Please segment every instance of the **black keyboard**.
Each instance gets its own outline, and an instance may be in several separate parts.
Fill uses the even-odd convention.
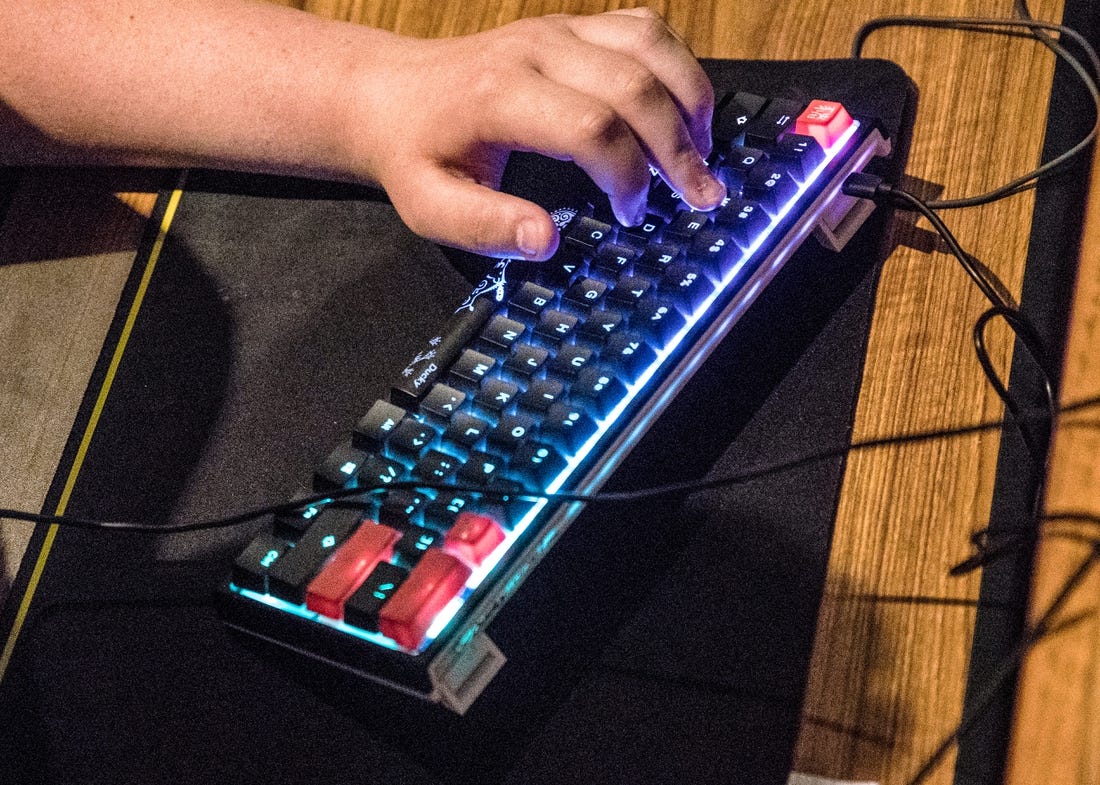
[[[599,488],[787,260],[811,234],[832,251],[841,249],[874,207],[840,192],[845,179],[891,148],[874,123],[829,100],[796,102],[736,92],[722,96],[714,122],[715,148],[709,162],[730,193],[721,207],[706,213],[693,210],[654,173],[646,218],[638,227],[621,227],[588,185],[548,206],[563,236],[557,254],[544,264],[491,259],[491,269],[449,320],[395,375],[389,399],[370,404],[349,435],[316,469],[307,495],[334,494],[277,516],[236,559],[220,603],[230,624],[249,633],[463,713],[506,661],[487,633],[491,620],[581,511],[582,503],[543,497],[556,492],[593,493]]]

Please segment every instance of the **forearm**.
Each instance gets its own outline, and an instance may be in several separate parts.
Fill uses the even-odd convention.
[[[370,127],[348,127],[363,111],[349,112],[349,103],[362,101],[353,81],[396,40],[392,34],[321,18],[253,0],[11,0],[0,4],[0,101],[19,121],[0,130],[10,143],[0,144],[0,164],[67,162],[71,160],[178,166],[204,165],[362,180],[374,180],[369,162],[356,153],[373,146]]]

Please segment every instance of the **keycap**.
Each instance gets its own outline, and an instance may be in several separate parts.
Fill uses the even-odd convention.
[[[781,135],[789,129],[794,130],[795,122],[804,107],[801,103],[782,99],[772,99],[759,114],[746,125],[745,134],[745,141],[747,146],[759,148],[765,148],[774,145]]]
[[[823,148],[828,149],[846,132],[853,122],[848,112],[840,103],[822,100],[814,100],[797,116],[794,131],[799,134],[814,137]]]
[[[268,569],[268,592],[293,603],[303,603],[308,582],[319,571],[326,560],[360,523],[362,513],[349,509],[326,508],[317,517],[295,545],[273,561]]]
[[[355,426],[353,433],[353,446],[368,451],[377,451],[383,447],[388,436],[407,414],[405,410],[384,400],[377,400]]]
[[[429,339],[422,349],[407,363],[399,378],[391,387],[391,402],[407,409],[414,408],[419,401],[449,368],[451,364],[477,335],[493,313],[495,306],[490,297],[480,297],[473,300],[467,308],[460,308],[450,319],[441,333]]]
[[[381,608],[378,615],[380,632],[406,649],[414,650],[421,644],[436,615],[453,599],[459,594],[472,570],[460,560],[440,549],[430,549]]]
[[[379,562],[390,559],[393,555],[394,545],[402,536],[400,532],[381,524],[366,522],[345,540],[328,559],[306,588],[306,607],[312,611],[337,620],[343,619],[345,602],[359,587]]]
[[[382,607],[393,595],[409,574],[409,570],[387,562],[383,562],[378,564],[356,591],[344,603],[344,619],[346,623],[373,632],[378,631],[378,616]]]
[[[350,441],[336,447],[315,470],[314,477],[314,489],[319,490],[325,490],[349,486],[354,483],[360,467],[368,459],[368,453],[353,447]]]
[[[766,97],[744,92],[738,92],[723,102],[719,102],[720,110],[716,112],[713,122],[712,133],[718,147],[742,136],[748,124],[763,108],[767,102]]]
[[[289,544],[268,532],[259,532],[249,545],[234,561],[232,572],[232,580],[235,586],[266,594],[268,588],[268,573],[271,566],[289,548]]]
[[[497,521],[486,515],[467,512],[459,515],[443,541],[443,548],[445,552],[457,557],[472,568],[478,567],[506,537],[505,531]]]

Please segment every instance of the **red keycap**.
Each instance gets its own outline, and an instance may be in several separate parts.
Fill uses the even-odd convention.
[[[828,150],[854,122],[844,107],[838,102],[819,100],[813,100],[796,120],[794,133],[811,136],[815,138],[824,149]]]
[[[423,640],[433,620],[446,605],[460,593],[472,570],[456,557],[436,548],[430,548],[424,554],[417,565],[379,612],[379,629],[382,634],[390,638],[406,649],[415,649]]]
[[[306,595],[306,606],[310,610],[331,618],[342,620],[344,615],[344,603],[359,587],[378,563],[393,558],[394,544],[402,537],[401,533],[389,527],[368,521],[362,525],[337,549],[307,586]]]
[[[444,537],[443,550],[459,558],[472,567],[478,567],[485,559],[505,538],[505,531],[494,519],[488,516],[470,512],[463,512],[457,518],[454,524]]]

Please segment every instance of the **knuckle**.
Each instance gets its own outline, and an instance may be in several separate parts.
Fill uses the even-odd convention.
[[[477,69],[470,87],[472,95],[472,100],[480,104],[498,100],[500,96],[506,94],[509,88],[509,78],[498,62],[488,61],[483,63],[481,67]]]
[[[654,98],[662,88],[661,82],[653,73],[641,65],[624,69],[620,79],[620,88],[618,92],[626,102],[633,104],[645,104]]]
[[[671,33],[667,25],[659,15],[654,15],[642,20],[637,35],[637,46],[644,50],[656,47],[665,43],[672,38]]]
[[[577,128],[580,139],[585,142],[601,146],[609,144],[619,138],[624,132],[624,121],[608,106],[599,106],[590,109],[581,116]]]

